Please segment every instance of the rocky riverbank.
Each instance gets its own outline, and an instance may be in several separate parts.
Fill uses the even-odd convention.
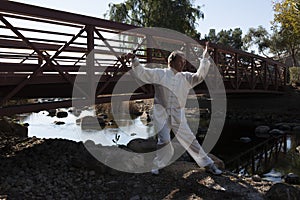
[[[0,199],[117,199],[141,200],[174,199],[237,199],[256,199],[300,199],[299,186],[281,183],[275,184],[264,180],[257,176],[248,177],[235,175],[227,171],[219,177],[207,173],[193,162],[184,159],[180,159],[162,170],[159,176],[154,176],[150,173],[134,174],[121,172],[111,169],[97,160],[88,152],[83,143],[60,139],[44,139],[26,136],[28,130],[24,126],[13,124],[8,125],[2,120],[0,134]],[[287,122],[299,122],[299,96],[297,91],[287,95],[284,102],[272,101],[268,107],[262,108],[264,114],[253,114],[259,124],[266,124],[264,116],[270,116],[269,121],[274,123]],[[248,120],[249,113],[255,113],[251,106],[240,102],[239,109],[243,110],[244,115],[240,114],[229,116],[235,120]],[[262,102],[256,102],[255,108]],[[123,157],[119,156],[121,165]],[[231,106],[229,111],[236,109]],[[265,102],[270,102],[270,99],[265,99]],[[242,109],[245,104],[248,109]],[[231,101],[231,105],[238,105]]]
[[[160,176],[154,176],[149,173],[137,174],[122,173],[108,168],[93,158],[85,149],[83,144],[66,140],[52,139],[24,138],[8,136],[1,136],[1,143],[0,172],[0,199],[114,199],[129,199],[133,200],[142,199],[231,199],[263,199],[264,193],[268,191],[272,183],[263,181],[255,182],[251,178],[241,177],[228,173],[221,176],[213,176],[207,173],[192,162],[182,161],[178,161],[162,170]]]
[[[168,199],[254,199],[256,200],[265,198],[273,184],[256,177],[246,177],[240,176],[227,172],[220,176],[215,176],[207,173],[193,162],[185,161],[177,161],[162,170],[159,176],[154,176],[149,173],[133,174],[116,171],[107,167],[92,157],[86,149],[83,143],[59,139],[41,139],[33,137],[16,136],[11,133],[1,133],[0,146],[0,199],[115,199],[145,200]]]

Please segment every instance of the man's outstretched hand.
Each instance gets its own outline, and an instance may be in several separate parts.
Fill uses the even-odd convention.
[[[130,60],[134,58],[135,58],[136,55],[133,53],[128,53],[127,56],[128,60]]]
[[[135,54],[133,53],[126,53],[128,54],[123,54],[121,57],[123,61],[128,62],[130,62],[135,56]]]
[[[208,58],[209,56],[208,50],[209,42],[204,43],[206,44],[205,49],[203,52],[203,56],[202,54],[203,58]]]

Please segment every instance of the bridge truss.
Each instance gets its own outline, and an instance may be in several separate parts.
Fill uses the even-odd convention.
[[[129,64],[121,58],[122,54],[134,50],[144,64],[153,63],[165,65],[169,51],[161,50],[158,46],[165,43],[173,45],[178,49],[183,49],[191,62],[187,66],[187,70],[194,71],[198,61],[198,57],[201,53],[201,47],[181,41],[170,35],[162,35],[154,37],[150,34],[134,34],[131,30],[139,28],[134,26],[82,15],[8,1],[1,1],[0,8],[0,116],[29,112],[62,107],[70,107],[75,98],[85,104],[89,104],[91,93],[95,98],[95,103],[110,102],[112,92],[116,83],[123,77],[124,85],[132,79],[124,77],[130,69]],[[238,50],[210,43],[209,51],[221,75],[227,92],[243,93],[248,92],[260,92],[267,93],[280,91],[286,83],[286,67],[281,63],[263,57]],[[151,98],[153,94],[152,85],[144,85],[132,93],[125,89],[120,97],[121,101],[127,94],[133,99]],[[196,87],[196,92],[208,92],[204,83]],[[81,95],[74,97],[74,86]],[[24,99],[35,99],[34,103],[30,101],[25,103]],[[199,46],[204,45],[205,41],[197,41]],[[41,103],[36,99],[46,99]],[[155,42],[156,48],[152,47]]]

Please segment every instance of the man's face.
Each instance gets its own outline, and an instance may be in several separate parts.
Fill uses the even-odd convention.
[[[173,67],[176,71],[181,72],[183,69],[186,63],[186,62],[185,58],[181,57],[182,56],[177,56],[174,63],[174,67]]]

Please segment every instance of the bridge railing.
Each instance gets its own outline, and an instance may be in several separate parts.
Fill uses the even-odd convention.
[[[153,43],[153,37],[146,34],[132,34],[131,30],[138,27],[97,18],[24,4],[10,1],[1,1],[0,8],[0,85],[1,115],[13,112],[5,108],[9,100],[21,98],[50,98],[54,97],[71,98],[75,80],[80,76],[82,80],[87,79],[94,80],[87,91],[81,91],[87,97],[96,87],[97,102],[110,101],[107,97],[101,99],[101,95],[110,95],[116,83],[129,69],[128,64],[121,59],[121,55],[134,49],[144,63],[166,64],[166,59],[169,52],[163,51],[158,48],[153,48],[148,44]],[[247,91],[262,92],[277,91],[286,84],[286,70],[283,64],[257,55],[210,43],[210,54],[221,72],[227,91]],[[169,35],[154,38],[160,41],[171,44],[180,49],[184,48],[191,61],[189,70],[194,71],[198,61],[197,57],[200,53],[193,50],[200,48],[172,39]],[[150,86],[146,86],[135,92],[139,94],[134,98],[143,98],[151,96],[153,92]],[[69,100],[68,103],[58,103],[54,102],[52,107],[71,105]],[[199,41],[199,46],[204,45],[205,41]],[[205,90],[205,83],[198,87]],[[34,105],[30,105],[27,110],[32,110]],[[26,110],[18,109],[21,113]],[[43,108],[39,105],[37,109]]]

